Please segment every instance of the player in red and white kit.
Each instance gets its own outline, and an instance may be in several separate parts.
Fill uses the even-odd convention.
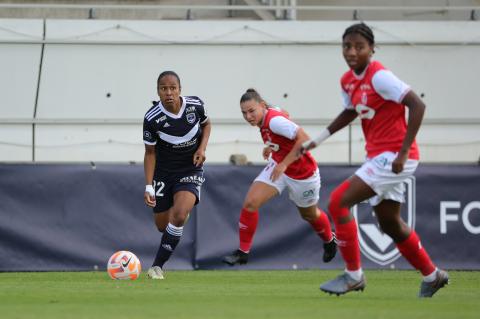
[[[324,250],[323,259],[325,263],[333,259],[336,253],[336,243],[327,215],[317,207],[320,187],[320,177],[318,167],[314,158],[307,152],[301,156],[297,157],[297,151],[303,143],[309,139],[303,129],[289,119],[285,113],[272,107],[268,107],[266,103],[255,90],[250,89],[242,95],[240,102],[241,109],[244,119],[253,126],[258,126],[263,140],[266,146],[263,151],[264,158],[268,159],[268,163],[264,169],[253,182],[247,194],[240,214],[239,227],[239,237],[240,241],[239,248],[231,255],[224,257],[223,262],[232,265],[246,263],[258,222],[258,211],[260,207],[287,188],[289,194],[289,198],[295,203],[302,218],[309,222],[315,231],[324,243]]]
[[[358,117],[360,118],[366,142],[367,160],[351,177],[336,188],[330,196],[329,210],[335,224],[338,245],[346,265],[345,273],[319,287],[324,291],[339,295],[355,290],[363,290],[367,284],[361,266],[359,245],[357,233],[357,225],[350,211],[351,207],[368,199],[374,210],[382,231],[392,238],[401,254],[406,258],[413,267],[421,272],[423,277],[418,297],[430,297],[448,282],[448,274],[434,265],[415,232],[402,219],[400,213],[401,204],[404,200],[404,181],[413,174],[418,165],[419,153],[415,138],[423,118],[425,105],[410,87],[376,61],[371,60],[375,47],[373,31],[365,24],[361,23],[348,27],[343,36],[343,55],[350,69],[341,79],[341,84],[344,109],[336,119],[315,139],[304,143],[300,153],[311,149]],[[409,107],[408,126],[405,119],[405,107]]]

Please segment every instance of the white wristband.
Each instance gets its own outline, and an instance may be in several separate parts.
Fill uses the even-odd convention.
[[[331,134],[328,129],[324,129],[320,134],[319,136],[314,139],[313,138],[313,142],[317,145],[318,145],[327,139]]]
[[[146,185],[145,188],[145,192],[149,194],[151,196],[155,196],[155,192],[153,186],[151,185]]]

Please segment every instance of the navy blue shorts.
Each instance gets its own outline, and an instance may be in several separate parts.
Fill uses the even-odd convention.
[[[203,172],[203,168],[198,168],[183,172],[168,173],[161,171],[155,172],[153,184],[156,198],[156,205],[153,209],[154,213],[158,213],[167,211],[171,207],[173,206],[173,202],[174,194],[179,191],[188,191],[192,193],[196,196],[196,200],[195,205],[199,204],[200,198],[201,187],[204,181]]]

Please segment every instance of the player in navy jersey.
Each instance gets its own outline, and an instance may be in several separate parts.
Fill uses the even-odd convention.
[[[262,138],[266,146],[263,151],[263,157],[269,161],[266,167],[253,182],[245,198],[239,221],[239,248],[230,255],[224,257],[222,261],[230,265],[247,263],[258,221],[258,211],[260,207],[274,197],[280,194],[284,189],[288,190],[290,199],[294,202],[302,218],[311,224],[313,229],[324,242],[324,250],[323,259],[325,263],[332,260],[336,253],[336,243],[327,215],[317,207],[320,187],[320,177],[318,167],[315,160],[309,152],[297,157],[295,147],[300,147],[302,143],[309,139],[304,130],[289,119],[288,114],[272,107],[268,107],[266,103],[255,90],[249,89],[240,99],[241,110],[244,118],[250,125],[259,127]]]
[[[203,164],[206,158],[205,153],[211,130],[211,125],[202,100],[195,96],[181,96],[181,87],[179,75],[172,71],[165,71],[158,76],[157,88],[160,99],[146,112],[143,127],[143,138],[145,146],[144,167],[146,185],[145,189],[144,200],[147,205],[153,208],[156,226],[163,233],[160,245],[152,266],[148,271],[147,276],[153,279],[164,279],[163,266],[175,249],[183,233],[183,227],[193,207],[199,202],[201,187],[204,181],[203,172]]]
[[[356,117],[360,117],[366,144],[367,160],[354,174],[335,189],[330,196],[329,210],[336,227],[339,249],[345,262],[345,272],[336,278],[321,285],[320,289],[326,292],[338,295],[365,288],[366,281],[361,265],[360,252],[356,222],[349,208],[368,199],[373,208],[381,230],[392,238],[397,248],[410,264],[424,276],[420,286],[419,297],[431,297],[441,288],[448,284],[449,278],[447,272],[437,268],[430,258],[415,231],[406,224],[401,217],[401,203],[404,202],[404,181],[413,175],[418,165],[419,153],[415,138],[422,122],[425,106],[423,102],[413,90],[379,62],[372,60],[375,44],[373,31],[363,22],[348,27],[343,34],[343,55],[350,69],[341,77],[341,85],[344,108],[338,117],[314,140],[306,142],[303,146],[303,150],[310,150],[327,138],[353,121]],[[408,124],[405,119],[405,109],[409,108]]]

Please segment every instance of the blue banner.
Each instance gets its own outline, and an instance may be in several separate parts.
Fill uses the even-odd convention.
[[[149,268],[162,237],[154,225],[152,211],[143,204],[143,165],[99,164],[0,164],[0,254],[4,257],[0,267],[0,271],[36,271],[105,269],[109,256],[118,250],[131,250],[141,259],[144,268]],[[409,225],[415,228],[432,259],[440,267],[450,269],[480,269],[480,251],[477,246],[480,241],[480,167],[475,165],[433,165],[421,164],[414,177],[407,182],[406,203],[403,207],[402,216]],[[238,219],[245,195],[251,183],[264,166],[207,165],[205,169],[205,181],[201,194],[201,202],[194,210],[184,230],[184,235],[172,258],[166,265],[166,269],[221,269],[229,267],[221,263],[221,258],[238,247]],[[270,269],[343,268],[343,263],[339,255],[329,264],[322,263],[322,242],[298,213],[286,194],[282,194],[260,209],[260,218],[248,264],[242,269]],[[363,202],[352,210],[359,223],[359,234],[364,268],[388,268],[411,269],[410,265],[400,256],[391,239],[380,231],[369,205]],[[321,165],[322,186],[319,206],[326,211],[330,192],[357,169],[352,166],[322,166]]]

